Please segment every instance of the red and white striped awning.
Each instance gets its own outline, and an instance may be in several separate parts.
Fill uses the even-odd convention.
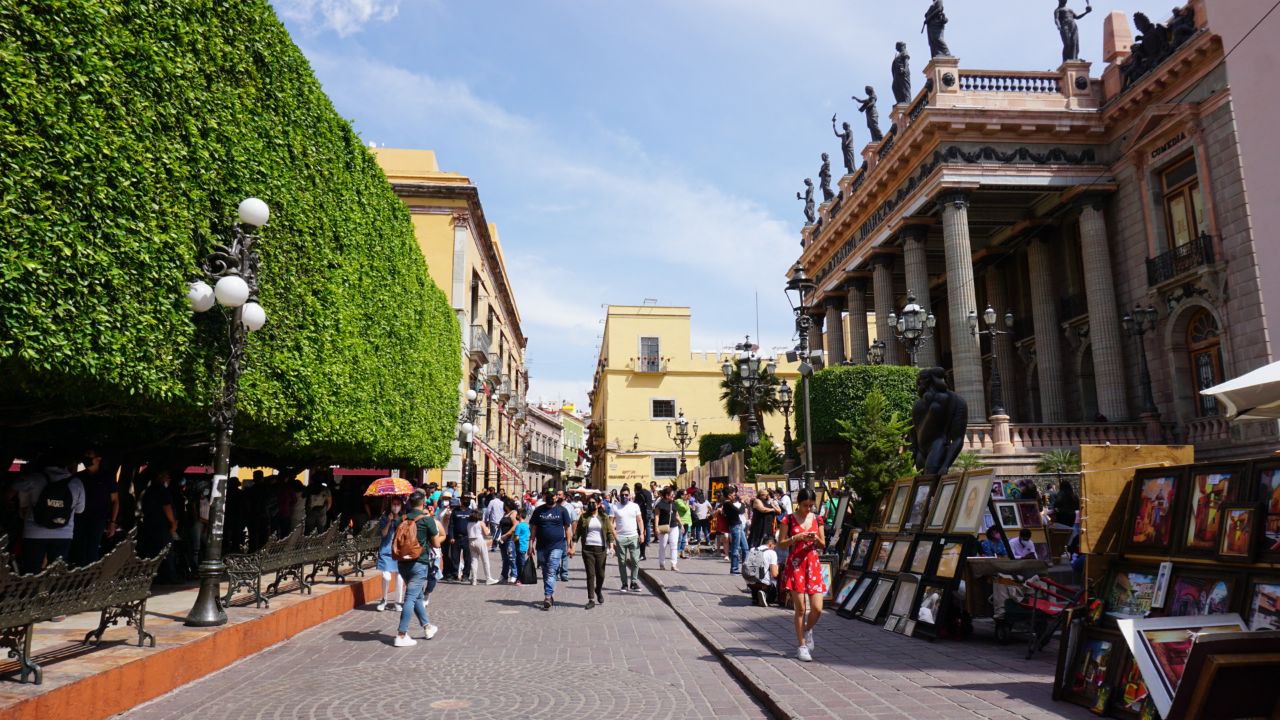
[[[474,441],[476,445],[490,460],[498,469],[500,474],[504,476],[507,480],[516,481],[521,480],[521,472],[507,459],[494,449],[486,444],[483,440],[476,438]]]

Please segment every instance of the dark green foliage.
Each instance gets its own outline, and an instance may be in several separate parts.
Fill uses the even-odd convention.
[[[749,450],[746,460],[746,471],[747,479],[754,481],[758,475],[779,475],[783,472],[784,459],[782,451],[777,448],[769,436],[763,435],[759,444]]]
[[[873,365],[828,367],[814,374],[811,380],[812,417],[812,433],[819,444],[841,439],[840,421],[855,421],[870,390],[877,388],[884,394],[889,412],[897,412],[901,418],[909,420],[916,397],[916,368],[907,366]],[[804,442],[803,397],[798,388],[795,404],[796,419],[794,423],[797,443]]]
[[[255,194],[271,206],[272,218],[262,232],[260,285],[269,324],[251,337],[243,376],[237,445],[289,459],[441,465],[446,461],[458,406],[460,328],[442,293],[430,280],[406,210],[346,121],[335,112],[305,60],[265,0],[5,0],[0,3],[0,378],[0,429],[26,425],[28,437],[94,417],[133,419],[141,436],[196,432],[196,442],[208,440],[207,408],[226,329],[214,311],[195,319],[184,302],[186,283],[197,275],[197,263],[229,226],[240,198]]]
[[[912,459],[906,448],[906,436],[911,423],[897,412],[890,409],[886,396],[877,388],[873,388],[867,395],[859,412],[852,421],[840,420],[841,435],[850,445],[850,469],[845,481],[847,487],[857,493],[859,499],[854,509],[854,521],[865,527],[869,522],[881,496],[899,478],[913,473]]]
[[[698,440],[698,450],[699,464],[704,464],[719,458],[721,449],[724,444],[729,443],[735,452],[744,449],[746,445],[746,435],[739,433],[730,434],[722,433],[710,433],[712,434],[701,435]]]

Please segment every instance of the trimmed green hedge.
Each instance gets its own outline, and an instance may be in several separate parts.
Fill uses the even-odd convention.
[[[728,442],[736,452],[746,447],[746,435],[741,433],[711,433],[699,437],[698,453],[699,463],[703,464],[718,459],[722,446]]]
[[[215,240],[225,237],[240,198],[254,194],[268,202],[273,216],[262,232],[260,286],[269,324],[252,336],[244,365],[237,446],[266,450],[280,459],[438,466],[447,462],[458,405],[460,329],[443,293],[430,281],[407,211],[351,128],[335,111],[304,58],[265,0],[8,0],[0,6],[0,373],[0,428],[26,426],[53,433],[64,418],[130,418],[141,425],[207,434],[207,409],[226,329],[214,316],[195,318],[185,304],[185,287]]]
[[[910,421],[912,407],[917,397],[916,388],[917,367],[881,365],[829,366],[815,373],[811,380],[812,413],[811,418],[813,435],[818,443],[841,440],[838,419],[851,420],[859,414],[865,397],[873,387],[877,387],[885,394],[888,412],[897,412],[902,419]],[[797,396],[795,425],[798,442],[804,442],[803,400]]]

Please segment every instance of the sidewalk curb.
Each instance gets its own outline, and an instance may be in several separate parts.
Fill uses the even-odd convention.
[[[774,697],[761,685],[744,665],[729,655],[694,624],[671,600],[661,582],[646,569],[640,569],[640,576],[645,585],[656,595],[662,599],[681,621],[704,646],[715,655],[737,681],[778,720],[802,720],[803,716],[783,701]]]

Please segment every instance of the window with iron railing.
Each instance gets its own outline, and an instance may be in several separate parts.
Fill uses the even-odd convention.
[[[665,478],[676,477],[678,473],[678,462],[677,458],[657,457],[653,459],[653,477],[658,478]]]

